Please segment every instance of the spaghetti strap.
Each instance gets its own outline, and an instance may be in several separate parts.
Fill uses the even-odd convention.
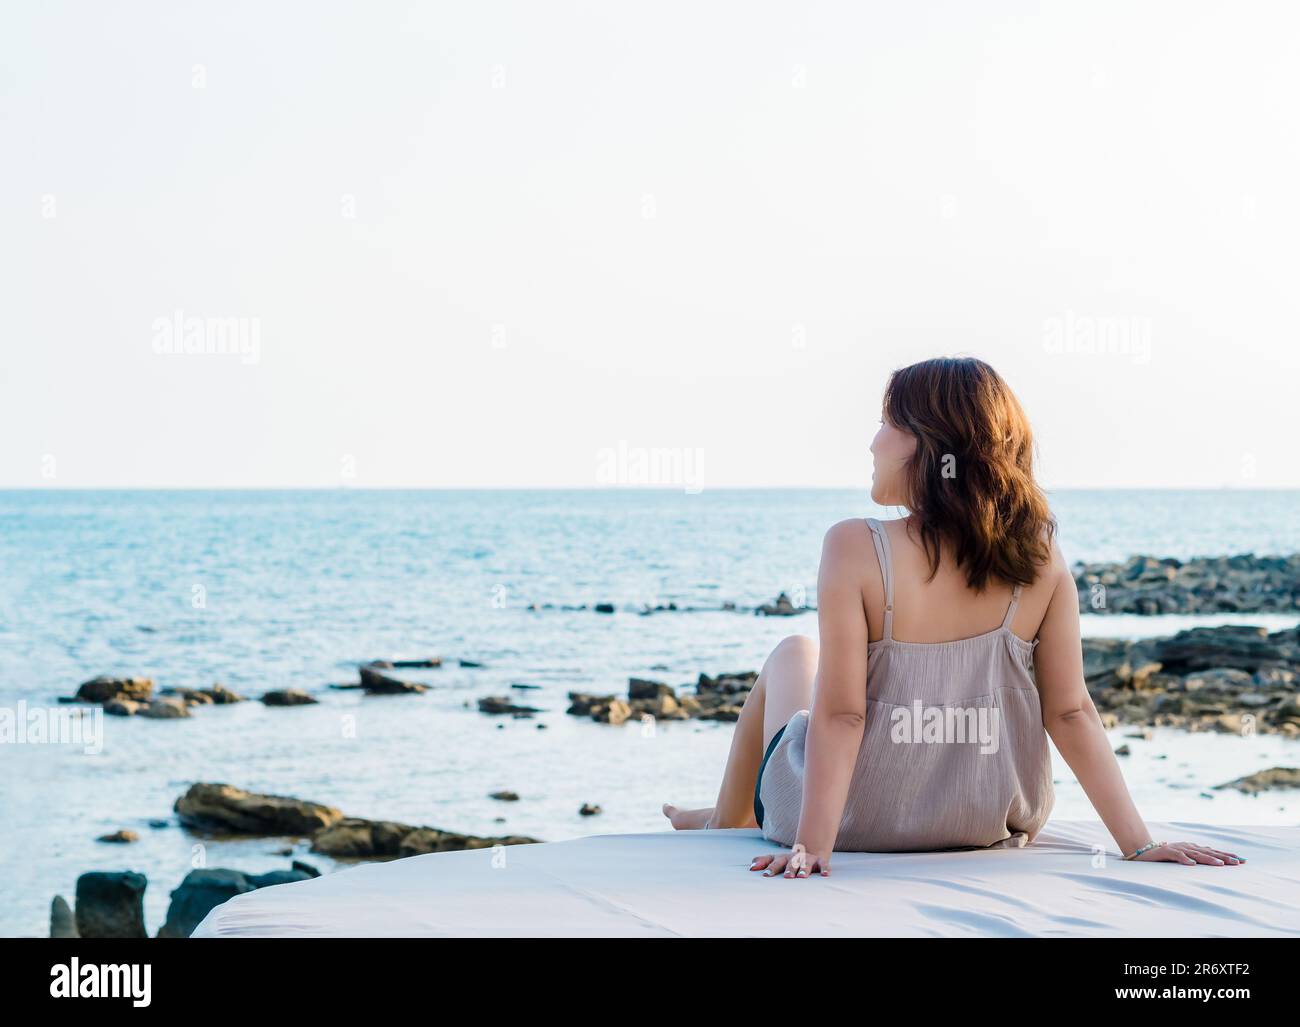
[[[1013,590],[1013,594],[1002,623],[1001,627],[1004,629],[1009,629],[1017,607],[1022,591],[1022,585],[1016,584]]]
[[[883,577],[885,596],[885,609],[882,630],[882,641],[892,641],[893,601],[894,603],[892,562],[890,544],[886,533],[879,521],[873,518],[864,518],[870,529]]]

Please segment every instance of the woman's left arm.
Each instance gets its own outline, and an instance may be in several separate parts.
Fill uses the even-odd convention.
[[[818,578],[818,616],[820,651],[805,748],[805,769],[801,813],[795,845],[790,856],[776,858],[767,870],[768,876],[783,872],[785,877],[805,877],[817,872],[826,877],[865,727],[868,626],[863,601],[862,572],[874,560],[868,527],[859,519],[835,524],[825,535]]]
[[[1076,776],[1087,797],[1126,857],[1145,849],[1138,858],[1143,860],[1230,866],[1244,861],[1234,854],[1187,842],[1164,843],[1146,848],[1152,839],[1131,797],[1099,715],[1086,687],[1083,672],[1077,586],[1060,550],[1054,544],[1052,570],[1055,588],[1039,633],[1039,643],[1035,651],[1035,678],[1040,695],[1045,729]]]

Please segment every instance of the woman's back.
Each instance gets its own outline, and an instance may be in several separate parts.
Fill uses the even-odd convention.
[[[945,642],[980,636],[1000,626],[1015,590],[1005,582],[991,582],[982,593],[977,593],[968,586],[965,571],[958,567],[949,547],[942,543],[940,563],[931,581],[928,556],[913,532],[909,532],[905,519],[876,522],[887,536],[892,565],[894,591],[893,632],[894,638],[919,643]],[[1010,627],[1019,637],[1032,640],[1039,630],[1052,594],[1053,583],[1045,572],[1032,585],[1023,586]],[[879,559],[867,561],[863,569],[864,597],[871,640],[882,638],[885,609],[884,582]]]
[[[1024,845],[1045,823],[1053,804],[1050,760],[1032,668],[1034,644],[1013,629],[1029,620],[1035,633],[1048,598],[1029,588],[991,586],[976,594],[943,559],[932,581],[924,551],[907,537],[905,522],[883,523],[866,520],[876,556],[873,568],[863,567],[863,597],[869,628],[866,723],[835,848],[862,851],[901,851]],[[791,845],[797,831],[802,798],[808,716],[806,711],[791,719],[772,752],[760,782],[764,836]]]

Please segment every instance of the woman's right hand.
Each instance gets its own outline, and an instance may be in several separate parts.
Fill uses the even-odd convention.
[[[1213,866],[1236,865],[1244,863],[1245,859],[1228,852],[1188,842],[1168,842],[1150,849],[1139,856],[1133,861],[1162,861],[1179,863],[1185,865],[1208,865]]]

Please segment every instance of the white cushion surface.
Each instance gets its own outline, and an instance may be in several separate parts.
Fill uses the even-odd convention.
[[[1245,865],[1216,867],[1121,861],[1105,828],[1098,822],[1055,821],[1027,848],[943,853],[838,853],[829,878],[775,879],[747,870],[753,855],[780,851],[751,830],[672,832],[588,837],[569,841],[420,856],[349,868],[308,881],[270,887],[236,897],[208,913],[194,937],[487,936],[1208,936],[1300,935],[1300,827],[1229,827],[1187,823],[1149,824],[1156,839],[1194,841],[1246,856]]]

